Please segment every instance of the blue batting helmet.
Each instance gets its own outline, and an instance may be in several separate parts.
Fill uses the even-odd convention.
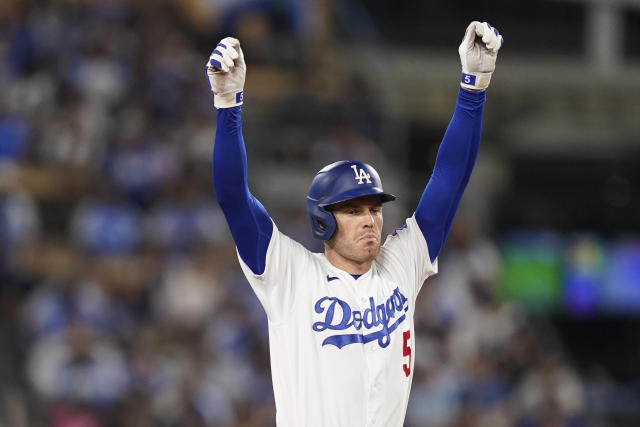
[[[362,196],[379,195],[382,203],[395,200],[395,196],[383,191],[381,179],[376,171],[372,166],[360,161],[347,160],[333,163],[320,170],[314,178],[309,189],[307,199],[307,210],[310,220],[312,233],[317,238],[323,241],[329,240],[336,230],[336,221],[331,211],[326,208],[333,204]]]

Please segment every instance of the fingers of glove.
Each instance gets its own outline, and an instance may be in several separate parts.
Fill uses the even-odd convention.
[[[495,53],[499,50],[503,43],[503,39],[499,32],[496,28],[485,22],[482,25],[482,40],[485,45],[487,49]]]
[[[499,52],[497,51],[501,48],[503,41],[503,39],[501,35],[499,35],[496,37],[487,44],[487,48],[494,53]]]
[[[233,61],[235,61],[238,57],[239,55],[237,50],[236,49],[236,48],[229,46],[227,49],[227,56]]]
[[[493,31],[493,28],[488,23],[484,22],[482,24],[482,34],[479,34],[480,38],[481,37],[484,44],[487,45],[493,41],[496,37],[496,35]]]
[[[491,35],[493,36],[487,38],[489,39],[485,42],[483,38],[483,41],[487,49],[493,52],[497,50],[498,43],[498,39],[495,35]]]
[[[475,31],[475,36],[478,37],[482,38],[488,31],[488,24],[485,22],[473,21],[472,24]]]
[[[228,72],[232,68],[234,67],[234,61],[230,59],[229,55],[227,53],[223,54],[217,49],[211,54],[208,65],[212,67],[216,71]]]
[[[222,42],[227,39],[223,39],[215,48],[214,53],[218,52],[217,53],[222,56],[231,59],[232,61],[238,58],[238,53],[236,49],[239,49],[239,45],[237,43],[235,46],[230,43],[226,44]],[[235,38],[231,40],[236,40]]]
[[[227,57],[234,61],[239,57],[240,44],[238,40],[234,38],[230,37],[225,37],[215,48],[220,51],[225,53]]]
[[[213,58],[209,60],[209,63],[208,68],[209,68],[214,72],[227,72],[229,71],[229,67],[225,64],[219,60]]]
[[[207,61],[205,65],[207,69],[211,69],[215,72],[229,72],[229,67],[226,62],[223,58],[222,51],[221,53],[217,47],[212,53]]]
[[[239,56],[237,49],[239,49],[239,42],[237,39],[230,37],[226,37],[220,41],[210,56],[209,61],[207,65],[213,67],[215,71],[227,72],[235,66],[234,62]]]
[[[460,47],[462,48],[471,49],[473,46],[474,42],[477,32],[477,27],[482,25],[478,21],[474,21],[470,23],[465,31],[465,34]]]
[[[243,53],[240,44],[239,40],[232,37],[227,37],[221,41],[221,44],[224,44],[230,55],[231,59],[233,59],[236,67],[244,68],[245,63]]]
[[[233,37],[226,37],[222,39],[218,45],[224,47],[225,49],[230,48],[232,48],[237,49],[240,45],[240,44],[239,40]]]
[[[223,59],[221,55],[215,53],[210,56],[208,63],[208,66],[214,70],[216,72],[228,72],[230,68],[227,64]]]

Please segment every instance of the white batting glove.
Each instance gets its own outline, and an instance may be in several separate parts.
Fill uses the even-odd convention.
[[[243,90],[246,73],[246,65],[244,59],[243,53],[240,47],[240,43],[237,39],[230,37],[226,37],[220,41],[209,58],[205,66],[207,78],[212,91],[214,94],[214,106],[217,108],[229,108],[243,104]]]
[[[459,53],[462,65],[462,73],[461,86],[466,89],[475,90],[485,90],[489,85],[492,73],[494,72],[497,54],[503,43],[503,39],[496,28],[492,27],[486,22],[473,21],[469,25],[466,30],[463,40],[459,47]]]

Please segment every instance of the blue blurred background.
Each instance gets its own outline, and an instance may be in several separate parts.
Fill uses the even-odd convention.
[[[250,186],[282,230],[315,251],[322,250],[308,230],[303,197],[315,172],[329,162],[352,157],[374,164],[399,202],[385,207],[385,229],[392,230],[412,211],[430,174],[436,151],[455,104],[460,69],[457,47],[468,22],[487,19],[506,37],[485,107],[483,139],[478,163],[440,261],[440,274],[428,280],[417,302],[415,375],[406,426],[640,426],[640,71],[640,0],[411,2],[311,0],[1,0],[0,15],[0,426],[273,426],[275,418],[265,315],[238,268],[234,246],[212,192],[211,159],[216,116],[204,74],[204,64],[217,40],[229,34],[240,38],[248,65],[244,112]]]

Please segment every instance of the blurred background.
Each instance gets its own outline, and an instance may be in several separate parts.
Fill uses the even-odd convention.
[[[436,151],[455,105],[460,69],[457,47],[469,21],[488,20],[506,37],[487,97],[480,157],[440,261],[440,274],[428,280],[417,303],[415,373],[406,426],[640,426],[640,0],[393,2],[378,0],[1,0],[0,7],[0,426],[273,426],[275,417],[265,314],[240,271],[231,240],[211,187],[211,156],[216,117],[203,67],[217,40],[229,34],[240,38],[248,65],[243,118],[251,188],[284,232],[318,252],[308,228],[304,198],[314,173],[327,163],[351,157],[373,163],[399,202],[385,206],[385,231],[392,230],[411,214],[430,175]]]

